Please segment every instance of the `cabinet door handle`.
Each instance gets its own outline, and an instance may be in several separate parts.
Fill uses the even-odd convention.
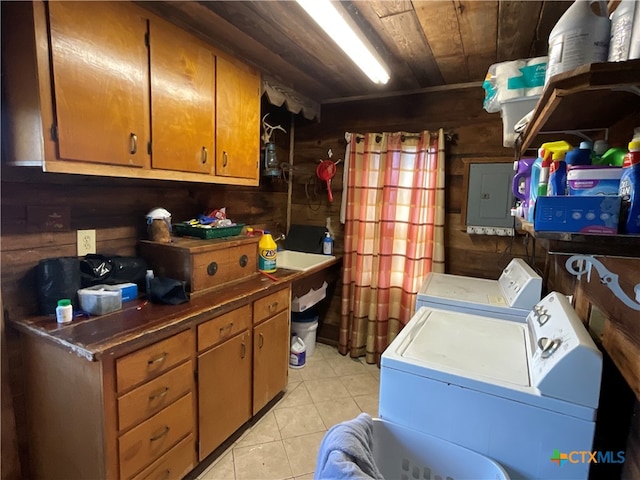
[[[163,352],[163,353],[152,359],[148,360],[148,365],[152,365],[158,363],[159,363],[165,360],[168,354],[167,352]]]
[[[201,160],[202,164],[206,164],[208,157],[208,151],[206,147],[204,145],[202,148]]]
[[[134,132],[130,132],[130,153],[132,154],[136,154],[137,152],[137,148],[138,140],[137,136]]]
[[[226,151],[224,151],[223,154],[223,167],[226,167],[228,163],[228,155]]]
[[[170,388],[169,387],[165,387],[161,392],[153,394],[149,396],[149,401],[152,401],[165,396],[167,395]]]
[[[169,426],[165,426],[162,432],[154,436],[150,437],[150,442],[154,442],[158,440],[164,436],[169,433],[170,428]]]
[[[259,340],[258,344],[259,348],[262,348],[264,344],[264,336],[261,332],[259,335]]]
[[[247,344],[243,343],[241,345],[241,353],[240,358],[243,359],[245,358],[246,354],[246,345]]]
[[[278,308],[277,307],[279,302],[276,301],[268,305],[268,308],[270,312],[271,312]]]
[[[220,335],[222,335],[226,329],[228,332],[226,333],[230,333],[231,330],[233,326],[233,322],[231,322],[227,325],[222,327],[220,327]]]

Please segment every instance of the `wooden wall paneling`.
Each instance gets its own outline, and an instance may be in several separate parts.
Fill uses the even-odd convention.
[[[2,306],[2,302],[0,297],[0,345],[1,367],[1,388],[3,392],[1,406],[1,433],[2,431],[0,450],[1,454],[1,458],[0,462],[2,466],[0,473],[1,480],[12,480],[16,478],[21,478],[21,468],[19,454],[18,434],[16,428],[16,420],[14,406],[14,400],[10,378],[9,354],[5,334],[5,324]]]
[[[627,445],[627,452],[625,464],[624,464],[621,478],[626,479],[635,479],[640,478],[640,454],[636,453],[634,456],[633,452],[640,452],[640,400],[635,403],[634,413],[632,417],[632,422],[630,428]]]

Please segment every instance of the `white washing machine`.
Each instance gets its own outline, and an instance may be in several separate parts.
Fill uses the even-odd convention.
[[[553,291],[537,304],[523,323],[426,307],[421,308],[382,354],[379,408],[379,415],[382,419],[444,439],[476,451],[499,462],[512,478],[541,479],[587,479],[589,463],[559,462],[563,455],[575,451],[591,451],[601,382],[602,356],[567,299]]]
[[[417,295],[416,310],[424,306],[467,313],[490,316],[494,318],[524,322],[531,308],[541,299],[542,279],[523,259],[513,258],[497,280],[484,279],[471,277],[430,272],[426,278]]]

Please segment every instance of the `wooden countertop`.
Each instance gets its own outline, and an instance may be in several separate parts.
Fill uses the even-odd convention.
[[[77,317],[69,324],[58,324],[54,316],[41,316],[9,320],[10,324],[21,332],[38,337],[68,349],[72,353],[91,361],[97,361],[105,355],[124,346],[151,343],[161,336],[165,336],[227,312],[247,302],[248,297],[252,300],[271,293],[298,281],[326,271],[331,267],[341,263],[341,258],[337,258],[320,266],[305,272],[279,269],[273,274],[279,281],[275,281],[259,273],[234,283],[226,284],[204,292],[198,292],[191,295],[190,301],[180,305],[169,305],[148,303],[140,299],[123,303],[123,309],[109,314],[87,318]]]

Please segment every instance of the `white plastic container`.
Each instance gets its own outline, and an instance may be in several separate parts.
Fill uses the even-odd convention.
[[[514,130],[514,126],[526,115],[535,108],[539,97],[539,95],[537,96],[521,97],[508,100],[502,103],[500,107],[502,121],[503,123],[503,147],[512,147],[514,146],[517,135]]]
[[[290,358],[289,365],[293,368],[301,368],[305,366],[306,360],[306,346],[302,339],[296,335],[292,335],[291,339]]]
[[[291,331],[301,339],[306,347],[306,356],[311,357],[315,349],[316,337],[316,331],[318,327],[318,318],[317,316],[307,321],[291,321]]]
[[[635,0],[622,0],[617,7],[611,16],[610,42],[608,60],[611,62],[624,61],[632,59],[640,58],[640,8]]]
[[[90,314],[101,315],[122,309],[122,291],[117,287],[110,285],[96,285],[78,290],[79,303],[82,310]]]
[[[611,22],[607,16],[607,1],[576,0],[565,12],[551,31],[549,38],[548,61],[545,84],[547,84],[552,76],[564,72],[569,71],[582,65],[607,61],[608,55]],[[594,9],[601,11],[600,15],[594,13]]]
[[[482,479],[509,480],[509,476],[502,466],[493,460],[481,454],[439,438],[400,426],[382,419],[373,418],[373,454],[375,463],[384,479],[401,478]]]

